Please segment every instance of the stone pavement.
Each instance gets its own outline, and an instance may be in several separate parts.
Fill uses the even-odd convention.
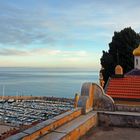
[[[99,128],[94,128],[90,130],[87,134],[80,139],[81,140],[140,140],[140,128],[127,128],[111,127],[97,127]]]

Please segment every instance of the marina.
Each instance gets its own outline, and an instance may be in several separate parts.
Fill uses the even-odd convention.
[[[32,125],[39,122],[52,118],[69,110],[72,110],[73,108],[73,101],[67,102],[66,100],[62,100],[57,98],[56,99],[52,98],[45,98],[43,99],[31,99],[33,100],[25,99],[20,100],[10,99],[6,100],[2,99],[0,102],[0,123],[3,124],[9,124],[7,125],[18,127],[23,126],[27,126]]]

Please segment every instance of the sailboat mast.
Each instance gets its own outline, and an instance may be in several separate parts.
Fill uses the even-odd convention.
[[[2,101],[4,98],[5,90],[5,86],[3,86],[3,90]]]

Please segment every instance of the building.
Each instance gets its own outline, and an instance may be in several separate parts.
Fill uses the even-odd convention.
[[[116,66],[115,71],[115,75],[109,78],[109,79],[106,85],[105,89],[105,93],[109,95],[115,100],[131,100],[136,101],[140,100],[140,45],[133,51],[134,59],[134,69],[125,74],[123,72],[123,68],[119,65]]]

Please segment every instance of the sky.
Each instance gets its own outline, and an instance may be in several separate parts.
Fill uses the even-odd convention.
[[[114,31],[119,31],[126,27],[132,27],[136,32],[140,33],[140,24],[139,9],[140,1],[138,0],[71,0],[0,0],[0,67],[36,67],[67,68],[85,68],[100,69],[100,59],[102,55],[102,50],[108,50],[108,43],[111,42]]]

